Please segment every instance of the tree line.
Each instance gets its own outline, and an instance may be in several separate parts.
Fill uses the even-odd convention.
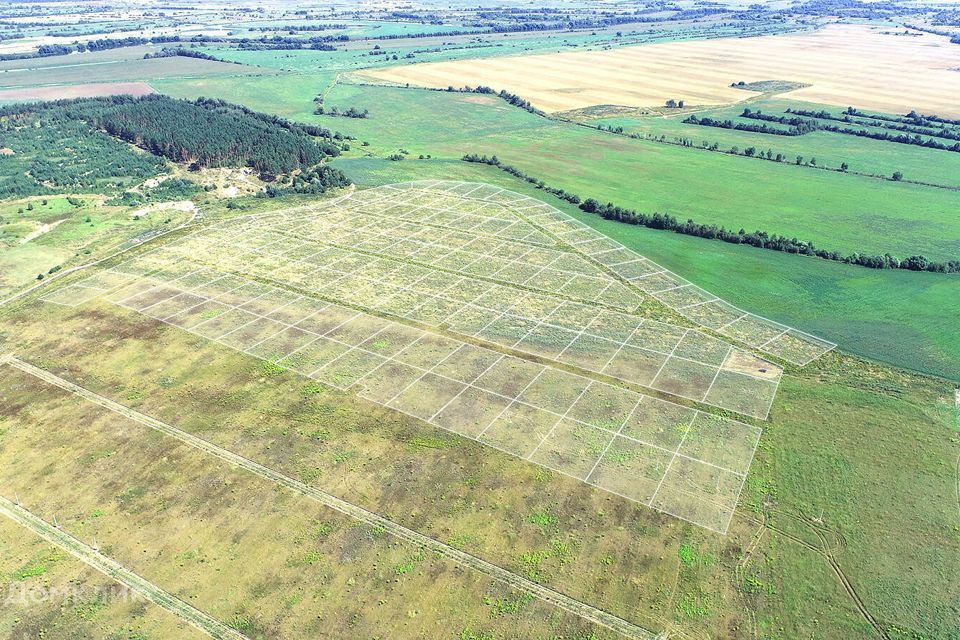
[[[745,109],[740,117],[790,125],[792,130],[799,131],[794,135],[801,135],[818,130],[878,140],[955,152],[960,152],[960,142],[948,145],[933,138],[923,139],[920,135],[915,133],[912,135],[870,131],[866,129],[856,129],[827,124],[813,120],[804,120],[796,117],[774,116]],[[799,120],[806,124],[800,125],[791,124]]]
[[[915,119],[911,120],[895,117],[879,118],[857,111],[851,107],[844,111],[842,115],[836,115],[824,110],[817,111],[787,108],[785,113],[813,118],[888,129],[897,131],[938,137],[953,140],[960,140],[960,131],[954,131],[945,124],[941,124],[939,128],[934,128],[934,121],[923,121],[919,116]],[[930,124],[920,124],[922,122]]]
[[[836,126],[802,118],[797,115],[776,116],[746,109],[739,116],[743,118],[784,125],[789,128],[771,127],[765,124],[736,123],[728,119],[722,120],[705,117],[690,116],[682,122],[689,124],[784,136],[799,136],[816,131],[823,131],[903,144],[918,146],[960,153],[960,142],[948,145],[933,138],[924,139],[918,134],[896,134],[886,131],[880,132]],[[791,114],[798,114],[794,110]]]
[[[546,185],[543,180],[531,176],[517,168],[503,163],[495,156],[468,154],[462,157],[463,161],[490,165],[533,184],[538,188],[579,206],[582,211],[600,216],[606,219],[708,239],[719,240],[733,244],[745,244],[758,248],[809,256],[844,263],[879,269],[900,269],[944,273],[960,273],[960,259],[941,262],[932,261],[921,255],[914,255],[902,260],[890,254],[874,255],[855,253],[844,255],[839,252],[820,248],[812,242],[761,231],[748,232],[743,229],[735,231],[713,224],[698,223],[690,219],[682,221],[670,214],[655,212],[650,214],[620,207],[610,203],[604,204],[593,198],[584,198]]]

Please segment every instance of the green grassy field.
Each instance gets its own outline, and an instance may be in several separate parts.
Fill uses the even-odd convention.
[[[708,19],[701,23],[636,24],[583,31],[563,31],[446,36],[440,30],[436,36],[367,42],[338,43],[336,52],[304,50],[240,50],[229,46],[211,45],[201,49],[219,58],[256,66],[295,71],[348,71],[418,62],[429,62],[534,53],[545,53],[576,49],[590,50],[608,47],[660,42],[779,33],[802,29],[797,24],[787,23],[764,26]],[[408,33],[427,33],[435,29],[435,25],[387,23],[364,23],[360,21],[356,27],[352,26],[344,32],[354,39]],[[385,54],[371,55],[374,46],[379,46]],[[263,35],[253,31],[250,36]]]
[[[74,206],[61,197],[35,198],[0,205],[0,295],[6,296],[20,288],[35,283],[39,274],[47,274],[50,269],[58,267],[66,268],[75,264],[89,261],[117,248],[124,242],[150,232],[164,231],[186,221],[191,215],[182,211],[159,210],[135,219],[133,215],[134,208],[103,205],[100,199],[79,197],[80,206]],[[32,211],[26,208],[31,201],[34,207]],[[48,205],[41,204],[45,198]]]
[[[624,128],[625,132],[664,136],[669,140],[685,137],[698,146],[703,142],[718,143],[721,150],[727,150],[735,146],[742,150],[753,145],[760,151],[772,150],[774,154],[783,153],[786,162],[793,163],[799,154],[807,161],[815,157],[818,165],[837,168],[846,161],[850,171],[889,177],[896,171],[902,171],[904,179],[960,187],[960,153],[925,148],[820,131],[798,137],[779,136],[686,124],[682,122],[688,114],[678,114],[667,117],[602,117],[588,120],[593,124]],[[697,110],[695,115],[757,124],[755,120],[737,119],[745,107],[781,116],[786,108],[813,110],[825,109],[835,114],[841,111],[835,107],[782,99],[763,99],[748,104],[716,109]]]
[[[32,59],[5,63],[0,72],[0,88],[7,89],[38,86],[112,82],[148,81],[160,78],[204,77],[230,75],[250,76],[265,73],[259,69],[220,62],[186,57],[171,57],[155,59],[143,59],[143,48],[137,47],[139,56],[135,57],[126,49],[115,49],[107,51],[46,58],[39,62]]]
[[[554,186],[582,195],[645,211],[658,211],[736,229],[761,230],[812,241],[820,246],[846,253],[891,253],[900,257],[920,254],[943,261],[960,256],[960,220],[951,213],[960,207],[960,192],[823,171],[625,138],[534,116],[486,96],[394,88],[336,84],[327,93],[325,105],[369,109],[370,118],[363,120],[314,116],[310,93],[299,85],[313,82],[288,75],[270,80],[277,89],[267,95],[228,79],[218,82],[166,82],[156,85],[163,91],[188,98],[210,92],[260,109],[323,124],[370,142],[373,150],[388,154],[402,147],[413,153],[454,158],[468,152],[493,154]]]

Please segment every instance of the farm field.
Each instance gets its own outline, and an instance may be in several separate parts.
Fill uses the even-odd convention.
[[[143,82],[108,82],[106,83],[92,83],[84,84],[0,90],[0,102],[17,102],[39,100],[50,100],[105,96],[124,94],[139,96],[145,95],[155,92],[150,86]]]
[[[522,62],[509,58],[417,65],[365,72],[367,76],[387,81],[433,87],[485,85],[519,94],[546,111],[554,112],[599,105],[660,106],[670,99],[685,100],[688,105],[712,105],[744,100],[749,95],[728,85],[737,81],[780,80],[810,84],[789,94],[791,98],[842,106],[853,105],[886,112],[906,112],[917,107],[946,116],[960,116],[956,103],[947,96],[960,92],[960,78],[951,69],[957,62],[949,39],[926,34],[914,38],[884,34],[882,28],[859,25],[829,25],[811,34],[793,34],[626,47],[608,51],[524,56]],[[527,72],[520,77],[511,72],[520,63]]]
[[[737,37],[742,35],[795,30],[797,25],[771,25],[766,28],[724,23],[651,24],[632,24],[626,33],[612,29],[599,29],[588,32],[561,30],[538,33],[510,33],[410,38],[393,38],[372,45],[370,41],[348,42],[335,51],[293,50],[247,50],[221,45],[211,45],[201,48],[204,52],[219,58],[253,66],[292,71],[346,72],[371,68],[398,67],[417,61],[435,62],[478,59],[535,53],[557,53],[574,50],[590,51],[635,44],[655,42],[678,42],[707,38]],[[363,30],[372,37],[382,37],[388,34]],[[381,47],[382,54],[370,55],[373,46]],[[391,25],[381,23],[381,27],[389,32],[396,31]],[[416,24],[415,31],[432,26]]]
[[[669,265],[679,274],[740,307],[839,343],[844,350],[880,361],[960,381],[957,359],[960,349],[952,319],[960,310],[960,282],[942,275],[869,270],[670,233],[599,219],[495,169],[451,160],[395,162],[357,158],[336,161],[360,184],[369,186],[441,175],[468,181],[483,181],[541,198],[624,245],[661,264]],[[770,283],[758,286],[761,276]]]
[[[103,203],[102,199],[79,196],[73,199],[79,206],[70,203],[63,197],[34,197],[0,207],[0,296],[6,297],[22,287],[37,282],[40,274],[48,275],[62,269],[97,258],[158,233],[171,229],[189,220],[191,213],[181,210],[163,208],[134,217],[130,209]],[[26,208],[32,204],[32,211]]]
[[[127,55],[117,58],[107,56],[88,63],[81,61],[84,56],[94,54],[78,54],[71,56],[67,64],[41,66],[33,68],[33,60],[21,61],[20,65],[9,67],[0,74],[0,89],[29,88],[75,84],[117,82],[130,83],[148,81],[159,78],[184,77],[202,77],[232,75],[252,76],[264,73],[258,69],[220,62],[193,58],[173,57],[155,59],[131,58]]]
[[[594,116],[576,114],[577,118],[594,125],[623,128],[624,132],[660,137],[665,136],[666,140],[687,139],[695,146],[717,143],[723,152],[735,147],[742,151],[752,146],[762,153],[769,149],[783,155],[787,163],[794,163],[798,155],[806,162],[813,158],[819,166],[837,170],[846,162],[851,172],[870,174],[888,178],[898,171],[908,180],[960,188],[960,154],[953,152],[819,131],[796,137],[781,136],[712,127],[705,127],[683,123],[688,114],[683,113],[661,117],[657,116],[605,115],[600,111]],[[727,107],[699,110],[694,115],[741,123],[753,122],[739,117],[745,107],[773,115],[784,115],[785,109],[827,110],[837,114],[841,110],[822,104],[807,104],[775,97],[765,98]]]
[[[4,518],[0,520],[0,573],[13,579],[0,583],[5,589],[5,605],[0,614],[0,630],[9,636],[22,632],[66,637],[69,633],[108,636],[112,634],[178,637],[193,640],[204,638],[203,634],[155,605],[142,602],[126,589],[39,536],[26,531],[14,522]]]
[[[179,97],[216,96],[300,120],[320,123],[369,142],[383,154],[401,149],[450,159],[470,152],[493,155],[555,186],[576,194],[649,212],[657,211],[734,228],[758,229],[804,239],[842,252],[891,253],[904,257],[918,253],[940,259],[956,256],[960,243],[955,235],[942,232],[960,223],[950,212],[960,204],[960,193],[824,171],[627,138],[534,116],[490,96],[337,83],[325,91],[325,104],[368,109],[371,117],[363,120],[314,116],[312,97],[322,91],[326,77],[317,78],[315,85],[287,75],[272,98],[234,79],[163,82],[157,89]],[[407,115],[386,128],[380,124],[395,112]],[[898,204],[905,198],[913,203],[908,211]],[[436,113],[442,113],[443,126],[436,126]],[[574,169],[568,165],[574,157],[578,163]]]

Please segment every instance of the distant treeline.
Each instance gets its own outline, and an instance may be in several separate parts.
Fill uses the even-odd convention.
[[[747,232],[743,229],[733,231],[717,225],[697,223],[690,219],[682,222],[673,215],[655,212],[651,214],[643,213],[617,206],[611,203],[603,204],[592,198],[583,199],[579,196],[546,185],[544,181],[528,175],[515,167],[503,163],[495,156],[468,154],[462,157],[463,161],[490,165],[525,180],[543,190],[579,206],[582,211],[598,215],[605,219],[709,239],[720,240],[733,244],[745,244],[759,248],[815,257],[838,262],[880,269],[900,269],[946,273],[960,273],[960,259],[946,262],[934,262],[919,254],[902,260],[889,254],[871,255],[856,253],[844,255],[839,252],[818,248],[812,242],[800,240],[762,231]]]
[[[912,118],[895,116],[883,117],[874,117],[850,107],[839,116],[823,110],[817,111],[787,108],[785,113],[864,126],[871,126],[904,132],[937,137],[954,140],[960,140],[960,130],[952,130],[944,123],[931,120],[926,120],[919,116]]]
[[[115,137],[177,162],[189,163],[194,167],[248,166],[269,178],[314,166],[327,158],[339,155],[343,136],[318,126],[294,123],[279,117],[255,112],[245,107],[213,99],[179,100],[157,94],[142,97],[120,96],[63,100],[26,105],[14,105],[0,108],[0,116],[14,115],[27,111],[39,114],[41,118],[63,118],[82,121]]]
[[[326,51],[333,51],[337,48],[329,43],[349,41],[349,37],[345,35],[317,36],[306,38],[285,37],[277,35],[273,36],[265,36],[256,39],[242,38],[228,41],[236,44],[237,48],[244,50],[291,50],[306,49]]]
[[[186,57],[233,64],[241,64],[234,61],[225,60],[198,50],[181,47],[164,47],[158,52],[144,54],[143,59],[154,59],[172,57]]]
[[[203,36],[195,36],[188,39],[183,39],[177,35],[171,36],[157,36],[150,38],[137,37],[133,36],[124,38],[104,38],[66,45],[62,44],[54,44],[40,45],[36,52],[0,55],[1,61],[28,59],[64,55],[78,53],[100,51],[126,47],[139,46],[151,44],[220,42],[220,39]]]

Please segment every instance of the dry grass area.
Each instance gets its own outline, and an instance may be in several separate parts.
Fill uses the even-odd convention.
[[[946,38],[929,34],[905,36],[891,34],[887,28],[852,25],[831,25],[809,34],[665,43],[608,50],[524,56],[522,61],[509,57],[420,64],[366,72],[375,79],[434,87],[487,85],[519,94],[544,110],[558,112],[604,104],[635,106],[661,105],[668,99],[685,100],[688,105],[724,104],[744,100],[754,94],[729,87],[732,82],[777,79],[811,85],[787,94],[797,99],[892,112],[915,110],[960,117],[960,104],[954,98],[960,94],[960,55]]]
[[[145,82],[116,82],[114,83],[95,83],[85,84],[11,89],[5,90],[0,90],[0,101],[23,101],[69,99],[87,97],[95,97],[126,94],[137,96],[141,96],[154,93],[154,89]]]

